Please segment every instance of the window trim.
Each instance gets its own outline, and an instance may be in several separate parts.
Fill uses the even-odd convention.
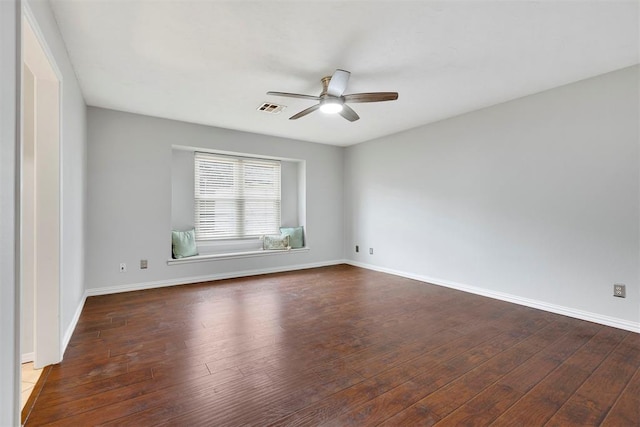
[[[310,251],[311,247],[305,246],[305,247],[287,250],[264,250],[262,249],[254,251],[208,254],[197,255],[178,259],[167,259],[167,266],[183,264],[225,260],[246,258],[279,255],[283,255],[301,253]]]

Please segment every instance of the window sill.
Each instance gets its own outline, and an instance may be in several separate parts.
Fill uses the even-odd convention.
[[[221,260],[268,256],[289,254],[293,253],[306,252],[310,250],[309,246],[303,248],[284,250],[260,250],[241,252],[220,253],[214,254],[203,254],[184,258],[167,260],[167,265],[173,265]]]

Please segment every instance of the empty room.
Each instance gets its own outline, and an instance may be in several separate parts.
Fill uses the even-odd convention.
[[[399,1],[5,0],[0,2],[1,152],[0,425],[329,426],[640,426],[640,4],[636,1]]]

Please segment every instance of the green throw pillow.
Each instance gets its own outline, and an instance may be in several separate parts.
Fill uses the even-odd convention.
[[[280,231],[283,236],[289,236],[289,244],[292,249],[300,248],[304,247],[304,235],[303,226],[297,227],[281,227]]]
[[[263,250],[286,250],[290,249],[289,236],[279,235],[264,235],[263,238]]]
[[[172,231],[172,245],[173,257],[177,259],[192,256],[198,255],[195,237],[195,231],[196,230],[192,229],[188,231]]]

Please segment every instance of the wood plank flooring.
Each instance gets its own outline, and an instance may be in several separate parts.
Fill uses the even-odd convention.
[[[343,265],[324,268],[88,298],[62,363],[51,367],[25,425],[87,426],[92,425],[253,426],[486,425],[509,426],[640,426],[640,334],[633,333],[385,274]]]

